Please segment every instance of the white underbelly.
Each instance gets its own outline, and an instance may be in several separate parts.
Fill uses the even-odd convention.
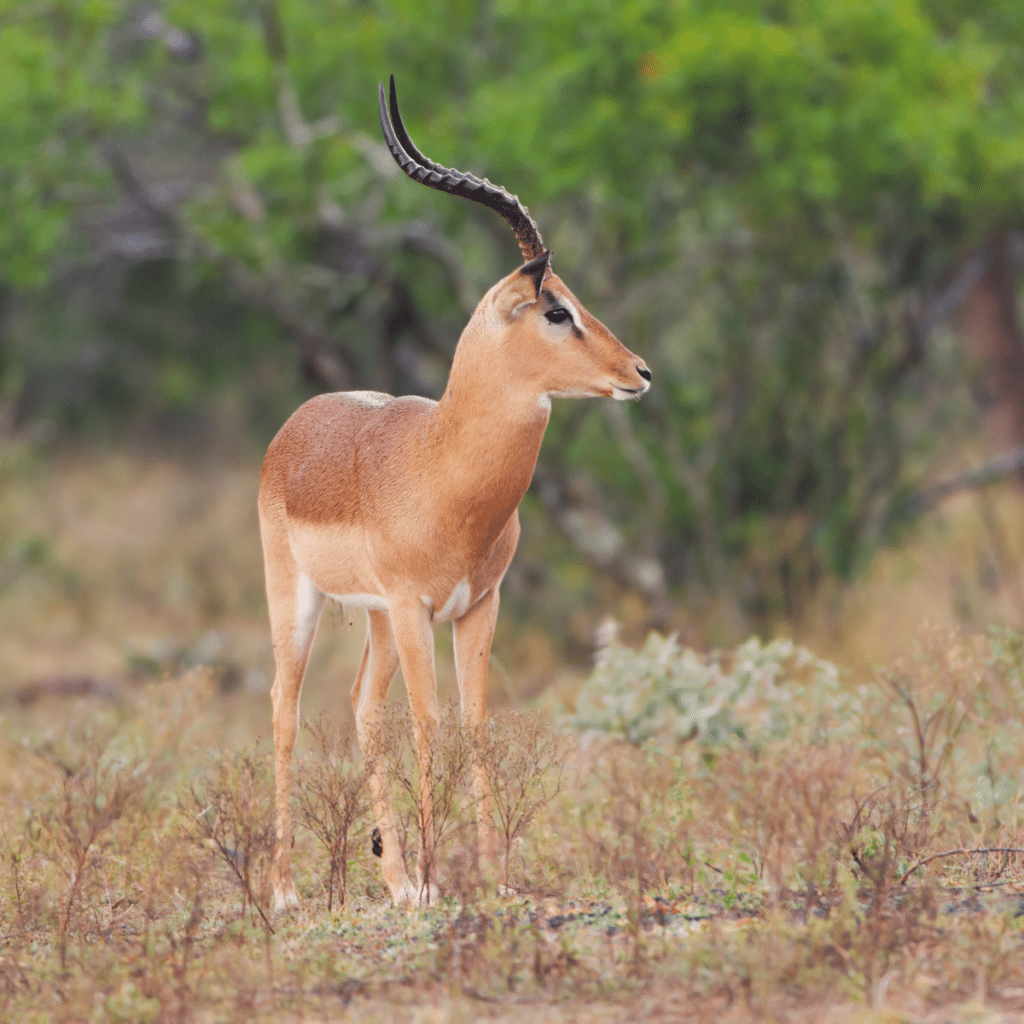
[[[383,596],[365,593],[343,594],[326,593],[326,597],[339,603],[348,608],[360,608],[373,611],[388,611],[388,602]]]
[[[471,606],[471,589],[468,579],[463,578],[454,588],[442,606],[438,609],[430,595],[421,595],[421,602],[431,615],[432,621],[445,622],[460,619]],[[389,611],[389,606],[385,596],[367,593],[354,593],[340,594],[325,592],[326,597],[341,604],[347,608],[359,608],[374,611]]]
[[[462,579],[456,586],[440,609],[436,609],[434,602],[428,595],[421,595],[421,602],[430,614],[432,622],[446,622],[460,619],[473,604],[470,586],[467,579]],[[371,611],[389,611],[389,605],[385,596],[366,593],[337,594],[324,591],[324,596],[349,609],[359,608]]]

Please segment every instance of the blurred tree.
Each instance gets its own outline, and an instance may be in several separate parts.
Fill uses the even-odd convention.
[[[964,411],[963,362],[940,327],[967,296],[964,321],[986,368],[981,382],[1016,440],[1024,429],[1020,344],[1012,287],[1024,211],[1024,9],[1014,0],[652,0],[426,4],[400,0],[170,0],[164,3],[0,1],[0,200],[11,214],[0,227],[0,279],[9,293],[0,360],[0,396],[11,419],[30,415],[41,366],[69,367],[98,394],[174,405],[277,357],[279,336],[294,345],[311,386],[440,392],[449,355],[474,298],[518,260],[512,235],[488,213],[408,185],[377,141],[375,85],[394,68],[411,132],[433,159],[489,175],[526,198],[567,280],[655,369],[655,390],[637,407],[559,403],[526,513],[539,509],[593,566],[657,604],[671,585],[738,590],[753,613],[789,612],[826,573],[847,574],[897,520],[903,498],[923,473],[927,437],[951,430]]]

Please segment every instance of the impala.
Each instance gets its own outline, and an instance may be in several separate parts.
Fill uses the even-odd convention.
[[[401,119],[392,75],[389,114],[383,84],[379,89],[380,118],[386,144],[404,173],[423,184],[495,209],[513,228],[526,262],[486,292],[459,338],[441,401],[368,392],[324,394],[307,401],[288,419],[268,448],[261,473],[259,513],[276,672],[272,693],[275,755],[276,841],[273,870],[276,910],[298,906],[290,865],[292,760],[303,676],[325,597],[367,610],[368,632],[352,692],[358,740],[367,762],[384,879],[396,904],[430,899],[433,832],[429,793],[430,750],[439,726],[432,623],[452,622],[462,724],[470,730],[485,723],[488,659],[499,606],[499,589],[521,534],[517,508],[531,480],[554,397],[636,398],[650,388],[651,375],[645,364],[584,308],[551,268],[551,255],[528,211],[516,197],[486,180],[432,163],[414,146]],[[380,731],[388,688],[400,664],[407,686],[420,771],[422,828],[415,886],[408,878],[384,776],[372,755]],[[475,765],[473,778],[480,856],[488,861],[495,856],[495,832],[485,774]]]

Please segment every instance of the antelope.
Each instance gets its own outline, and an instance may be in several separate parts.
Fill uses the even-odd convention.
[[[351,695],[357,738],[367,765],[383,878],[396,905],[430,900],[433,829],[429,795],[430,748],[439,728],[432,623],[452,622],[461,719],[466,729],[484,728],[489,655],[499,607],[499,589],[520,537],[518,506],[530,483],[554,397],[637,398],[649,389],[652,376],[646,365],[589,312],[551,269],[551,255],[525,205],[490,181],[431,162],[412,142],[400,116],[393,75],[388,104],[379,85],[379,112],[385,143],[401,169],[416,182],[494,208],[515,232],[525,263],[486,291],[458,340],[445,392],[439,401],[364,391],[322,394],[307,401],[286,422],[268,448],[262,468],[258,505],[276,674],[271,693],[275,755],[276,842],[272,872],[277,912],[299,906],[290,864],[292,763],[303,677],[325,598],[365,609],[369,625]],[[373,758],[389,687],[400,664],[407,687],[419,766],[422,821],[415,887],[407,875],[385,777]],[[482,767],[472,766],[480,860],[494,864],[496,841],[489,790]]]

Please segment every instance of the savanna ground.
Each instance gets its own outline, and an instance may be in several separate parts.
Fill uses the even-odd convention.
[[[269,688],[271,670],[255,509],[258,459],[49,452],[23,442],[0,449],[0,666],[3,800],[0,812],[0,1018],[13,1021],[498,1020],[1024,1021],[1024,853],[1024,661],[1018,584],[1024,524],[1015,495],[963,496],[933,515],[908,547],[882,553],[848,595],[824,594],[799,625],[779,623],[771,635],[797,635],[806,647],[729,637],[720,655],[697,655],[663,638],[638,636],[625,600],[622,644],[604,627],[593,670],[561,667],[540,630],[503,618],[490,685],[496,723],[489,738],[461,736],[451,719],[436,762],[443,900],[412,912],[390,908],[371,847],[361,763],[350,748],[348,690],[361,649],[363,624],[335,608],[324,614],[304,693],[294,861],[304,905],[293,917],[273,916],[267,886],[272,841]],[[479,756],[495,778],[505,896],[475,873],[466,767]],[[413,856],[417,825],[414,779],[398,713],[384,756]],[[438,631],[440,692],[454,693],[448,632]],[[689,610],[686,635],[715,635],[699,610]],[[405,707],[400,679],[390,700]]]

